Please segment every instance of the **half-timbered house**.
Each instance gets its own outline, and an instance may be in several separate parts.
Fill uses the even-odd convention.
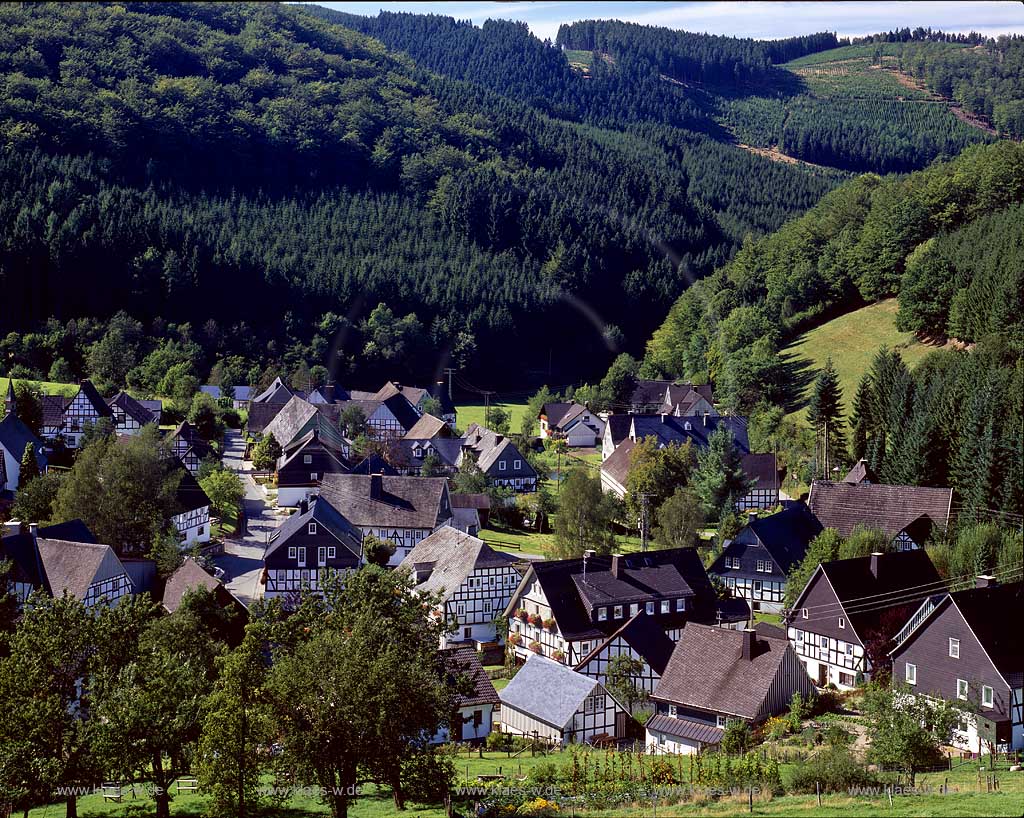
[[[475,424],[470,424],[463,440],[463,450],[472,454],[476,459],[477,465],[487,478],[490,484],[511,489],[516,492],[531,492],[536,490],[538,478],[536,471],[509,438]]]
[[[151,410],[122,390],[109,400],[108,404],[111,409],[115,433],[120,434],[135,435],[147,424],[159,423],[159,418],[155,416]]]
[[[215,457],[215,453],[211,445],[201,437],[195,428],[187,421],[183,421],[168,435],[167,440],[170,451],[192,475],[196,475],[202,462],[208,458]]]
[[[619,656],[626,656],[642,664],[642,670],[632,679],[637,688],[651,694],[666,667],[675,643],[651,616],[638,612],[615,632],[595,646],[574,668],[578,672],[596,679],[603,684],[607,684],[607,673],[612,662]]]
[[[510,626],[509,642],[517,658],[524,659],[537,653],[575,667],[628,621],[642,611],[674,640],[687,620],[711,624],[742,625],[749,618],[750,609],[742,599],[718,599],[695,548],[676,548],[637,554],[587,557],[565,560],[532,562],[505,610]]]
[[[654,753],[696,753],[708,746],[719,744],[729,721],[740,720],[755,725],[787,709],[794,693],[813,694],[814,687],[799,659],[786,639],[767,636],[749,628],[739,632],[689,623],[683,630],[666,668],[651,697],[656,705],[656,712],[645,725],[648,750]]]
[[[870,679],[877,665],[887,665],[891,641],[925,599],[944,590],[945,585],[925,550],[912,550],[820,563],[786,617],[788,638],[817,686],[832,684],[845,691],[854,688],[859,678]]]
[[[447,727],[443,727],[433,736],[432,743],[441,743],[449,741],[475,744],[484,741],[493,729],[495,706],[500,704],[500,699],[492,681],[483,667],[478,653],[471,646],[459,645],[439,651],[446,673],[446,681],[458,690],[455,696],[455,710]],[[463,686],[468,683],[470,690],[464,691]]]
[[[12,412],[8,412],[0,422],[0,501],[11,501],[20,484],[21,462],[27,446],[31,446],[41,473],[47,470],[47,459],[43,442]]]
[[[431,534],[414,547],[410,554],[401,561],[400,567],[409,570],[417,583],[417,590],[440,594],[446,617],[457,622],[456,630],[442,637],[441,647],[468,641],[478,649],[490,644],[503,643],[507,633],[496,633],[495,618],[503,613],[522,576],[518,566],[520,561],[512,555],[494,550],[477,537],[466,534],[451,525],[446,525]]]
[[[755,509],[771,509],[779,504],[779,486],[780,482],[776,456],[772,453],[748,453],[741,458],[741,468],[744,474],[752,483],[750,490],[735,501],[735,508],[741,511]]]
[[[898,550],[908,550],[921,547],[936,530],[944,529],[949,525],[952,506],[952,489],[928,487],[878,484],[863,480],[857,483],[822,481],[812,481],[808,503],[811,511],[819,520],[823,527],[836,529],[843,537],[848,537],[857,526],[882,531]]]
[[[535,654],[524,664],[505,688],[499,692],[501,703],[501,728],[503,732],[539,739],[561,746],[625,736],[629,713],[596,679],[577,672],[564,665]]]
[[[823,529],[804,503],[794,502],[778,513],[763,517],[753,516],[735,538],[726,545],[722,553],[709,568],[709,573],[716,575],[736,596],[746,599],[755,612],[781,613],[789,573],[793,566],[804,558],[809,544]]]
[[[303,591],[316,594],[322,593],[322,583],[327,572],[342,573],[357,569],[362,563],[362,533],[327,500],[321,497],[300,505],[299,512],[291,516],[272,533],[264,554],[264,566],[265,598],[285,597],[287,603],[296,602]]]
[[[52,440],[61,439],[68,448],[77,448],[86,429],[94,425],[102,418],[113,418],[113,412],[88,379],[81,381],[79,391],[69,400],[60,396],[48,396],[44,403],[43,437]]]
[[[937,595],[926,600],[894,639],[895,646],[891,653],[893,683],[906,686],[917,694],[946,700],[962,707],[965,713],[960,727],[954,734],[954,745],[978,753],[1024,750],[1024,653],[1018,631],[1006,618],[1024,612],[1024,585],[1020,581],[1001,585],[989,576],[978,577],[976,588]]]
[[[394,543],[397,548],[389,564],[396,566],[411,553],[415,545],[452,519],[452,512],[447,479],[402,476],[347,474],[328,474],[322,481],[320,493],[341,515],[365,535],[370,535]]]
[[[277,505],[283,507],[293,507],[317,493],[325,475],[348,473],[351,467],[348,459],[351,449],[349,441],[345,439],[337,425],[331,422],[321,413],[315,412],[283,448],[277,464],[278,492]]]
[[[52,596],[59,597],[66,593],[82,601],[86,608],[101,604],[115,605],[124,597],[132,594],[133,590],[129,575],[114,551],[109,545],[91,543],[81,543],[38,538],[37,545],[48,591]]]
[[[211,537],[210,500],[194,476],[185,467],[180,467],[180,479],[176,493],[175,504],[175,511],[170,521],[178,533],[178,538],[183,548],[208,542]]]

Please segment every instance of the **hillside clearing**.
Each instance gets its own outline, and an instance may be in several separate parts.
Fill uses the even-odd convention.
[[[460,430],[465,430],[470,424],[476,423],[484,427],[485,411],[484,403],[457,404],[457,425]],[[491,408],[497,406],[509,414],[510,420],[510,433],[518,434],[520,430],[523,416],[526,409],[526,403],[492,403]]]
[[[898,307],[897,301],[894,297],[842,315],[801,335],[783,350],[783,354],[793,357],[814,371],[822,369],[830,355],[837,372],[843,392],[845,414],[848,416],[859,381],[870,365],[877,351],[884,346],[897,350],[909,366],[913,367],[929,353],[938,347],[922,343],[911,332],[899,332],[895,327],[895,318]],[[802,409],[790,415],[802,420],[805,413]]]

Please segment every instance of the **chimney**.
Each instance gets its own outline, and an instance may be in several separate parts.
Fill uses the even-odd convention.
[[[379,473],[370,475],[370,499],[380,499],[383,493],[382,481],[383,475]]]
[[[883,555],[882,552],[871,552],[870,559],[870,571],[873,577],[877,579],[879,576],[879,567],[880,559]]]
[[[28,527],[29,528],[29,532],[33,540],[38,540],[38,531],[39,527],[38,523],[30,523]]]
[[[611,560],[611,573],[613,577],[620,578],[623,561],[621,554],[613,554]]]
[[[309,505],[308,500],[300,500],[299,507],[299,513],[304,514],[308,513],[309,509]]]
[[[748,524],[752,523],[757,520],[758,516],[758,512],[755,510],[748,510]]]
[[[705,428],[707,425],[707,421],[709,414],[706,410],[703,414],[703,424]]]
[[[754,652],[756,637],[756,631],[752,628],[746,628],[742,631],[741,656],[742,660],[751,661],[754,657]]]
[[[999,583],[994,576],[983,574],[976,577],[976,583],[975,587],[979,589],[988,588],[993,588],[998,587]]]
[[[666,422],[666,417],[667,417],[666,413],[662,412],[663,413],[660,413],[661,422],[664,423]]]

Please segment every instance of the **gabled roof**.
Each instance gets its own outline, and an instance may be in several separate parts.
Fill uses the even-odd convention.
[[[179,608],[186,593],[201,588],[213,593],[223,585],[220,581],[206,571],[191,557],[186,557],[182,564],[167,579],[163,594],[162,605],[169,613],[173,613]]]
[[[618,629],[601,642],[585,657],[577,665],[575,669],[580,670],[595,656],[599,654],[617,638],[622,638],[658,675],[663,674],[672,654],[675,643],[656,622],[654,618],[647,615],[643,612],[639,612]]]
[[[176,468],[180,470],[181,477],[176,494],[176,504],[179,514],[210,506],[210,500],[196,479],[179,461],[175,461]]]
[[[169,436],[168,440],[172,442],[177,439],[184,441],[188,448],[201,460],[212,454],[213,450],[211,444],[200,436],[197,430],[186,420],[181,422]]]
[[[842,482],[850,484],[869,483],[879,483],[878,478],[870,468],[865,459],[860,459],[850,470],[844,478]]]
[[[97,538],[88,528],[83,520],[77,518],[68,521],[49,526],[39,528],[38,536],[47,539],[84,543],[98,543]]]
[[[638,440],[651,436],[656,437],[660,444],[692,442],[694,446],[703,449],[708,448],[710,436],[720,428],[725,427],[732,433],[735,447],[742,454],[749,454],[749,447],[746,418],[735,416],[710,416],[698,418],[679,418],[665,414],[632,415],[631,436]]]
[[[452,433],[450,428],[445,421],[425,412],[405,434],[405,439],[415,439],[422,440],[431,439],[437,436],[451,437]]]
[[[112,408],[116,407],[122,410],[126,415],[142,425],[154,422],[156,419],[152,413],[145,407],[129,395],[123,391],[119,392],[109,400],[108,405]]]
[[[317,413],[316,406],[297,396],[292,396],[264,429],[264,435],[273,435],[282,448],[286,446],[295,438],[297,434]]]
[[[49,588],[46,584],[46,576],[35,540],[29,532],[8,535],[0,538],[0,562],[9,561],[12,566],[10,580],[25,583],[48,592]]]
[[[505,688],[498,693],[502,704],[512,707],[559,730],[565,727],[598,685],[596,680],[575,671],[559,663],[537,654],[530,656]]]
[[[422,465],[426,452],[430,451],[445,467],[454,468],[459,465],[462,453],[462,438],[439,437],[431,439],[414,439],[408,436],[395,442],[396,453],[399,457],[400,465],[416,468]],[[414,453],[417,447],[424,456],[418,459]]]
[[[656,685],[653,694],[655,699],[707,711],[727,714],[751,720],[759,719],[764,707],[765,701],[788,651],[792,650],[788,638],[777,639],[759,634],[690,623],[685,626],[663,675]],[[742,657],[743,642],[750,636],[754,636],[754,648],[750,659]]]
[[[827,481],[812,481],[808,504],[811,511],[824,527],[836,529],[844,537],[849,536],[857,525],[882,531],[888,538],[893,538],[915,523],[926,523],[944,527],[948,525],[952,500],[952,489],[866,483],[852,484]]]
[[[507,436],[498,434],[475,423],[467,427],[463,441],[463,446],[473,452],[477,458],[477,465],[485,474],[506,452],[522,461],[522,465],[518,471],[520,475],[524,473],[536,477],[536,472]],[[508,472],[510,476],[516,472]]]
[[[263,434],[266,428],[286,404],[282,403],[262,403],[250,402],[248,409],[246,426],[249,432],[255,434]]]
[[[43,443],[15,414],[7,414],[0,422],[0,446],[10,453],[11,457],[20,462],[27,445],[31,444],[35,452],[37,462],[41,470],[46,468],[47,460]]]
[[[357,562],[362,556],[362,533],[322,496],[311,502],[306,512],[293,514],[284,521],[273,533],[264,554],[265,559],[287,543],[294,534],[305,531],[309,522],[316,522],[334,536],[342,546],[348,550]]]
[[[625,489],[631,464],[631,453],[636,444],[633,440],[625,438],[601,464],[602,471]]]
[[[376,526],[392,528],[435,528],[441,520],[450,515],[450,509],[441,507],[447,495],[447,480],[443,478],[430,478],[406,476],[382,476],[372,475],[350,474],[330,474],[323,477],[320,494],[343,516],[356,526]],[[380,485],[380,493],[374,497],[371,492],[371,484]]]
[[[444,667],[450,676],[466,676],[472,685],[472,692],[456,694],[456,707],[464,707],[485,704],[500,704],[500,699],[490,678],[484,669],[476,650],[470,646],[460,645],[439,651]]]
[[[92,583],[126,572],[109,544],[80,543],[39,538],[37,542],[40,556],[50,591],[57,598],[66,590],[70,595],[84,600]]]
[[[448,525],[440,528],[421,541],[402,561],[399,567],[406,568],[412,571],[414,578],[422,574],[428,574],[417,586],[419,591],[444,592],[446,598],[457,592],[465,581],[475,570],[516,564],[519,560],[507,553],[496,551],[480,539]]]
[[[741,460],[741,468],[745,475],[754,481],[753,489],[769,489],[777,487],[781,481],[778,478],[778,472],[776,459],[774,453],[750,453],[743,456]]]
[[[66,407],[71,400],[71,398],[61,395],[42,395],[43,426],[51,428],[61,426],[63,422],[63,415]]]
[[[284,404],[294,395],[294,391],[285,384],[278,376],[268,388],[258,395],[250,400],[254,403],[275,403]]]
[[[610,435],[614,447],[616,447],[628,437],[632,424],[633,415],[627,414],[610,414],[607,419],[605,435]]]
[[[563,418],[567,413],[575,404],[572,402],[553,402],[545,404],[541,407],[540,415],[545,417],[552,428],[558,428],[561,424]]]
[[[398,475],[398,471],[379,454],[375,452],[369,455],[351,468],[350,473],[364,475],[376,474],[389,475],[393,476]]]
[[[630,398],[630,403],[634,405],[649,405],[653,404],[660,405],[664,403],[668,388],[673,385],[673,381],[669,380],[647,379],[637,379],[633,392]]]
[[[80,382],[80,392],[89,402],[100,417],[111,417],[113,413],[111,409],[96,389],[90,380],[85,379]]]
[[[943,589],[945,585],[924,548],[821,563],[793,608],[798,608],[808,588],[820,572],[829,582],[856,634],[863,640],[878,626],[885,613],[889,610],[906,606],[916,607],[927,597]],[[828,616],[834,616],[840,612],[830,609]],[[872,572],[873,560],[878,569]]]
[[[696,741],[703,745],[719,745],[725,732],[722,728],[692,719],[676,718],[663,714],[656,714],[649,719],[645,725],[647,730],[665,734],[691,741]]]
[[[392,413],[406,432],[412,429],[416,424],[420,417],[419,413],[404,395],[398,393],[382,401]]]
[[[773,558],[781,570],[787,573],[793,565],[803,559],[809,544],[823,529],[820,523],[810,512],[806,505],[800,502],[791,504],[780,512],[764,517],[755,518],[746,526]]]
[[[1021,640],[1016,628],[1008,625],[1007,617],[1024,611],[1024,582],[1016,582],[989,587],[968,589],[945,594],[910,634],[893,652],[901,651],[918,637],[948,606],[955,605],[997,670],[1008,682],[1011,677],[1024,673],[1024,652],[1021,648]]]

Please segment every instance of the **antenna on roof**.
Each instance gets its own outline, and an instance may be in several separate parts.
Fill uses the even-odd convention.
[[[594,556],[595,552],[593,549],[586,549],[583,553],[583,582],[586,583],[586,574],[587,562],[590,557]]]

